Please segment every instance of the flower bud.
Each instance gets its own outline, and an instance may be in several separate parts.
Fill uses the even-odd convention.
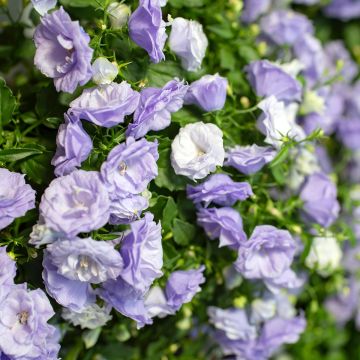
[[[126,24],[131,13],[129,6],[117,2],[113,2],[108,6],[107,10],[109,15],[111,25],[114,29],[118,29],[122,28]]]
[[[118,69],[116,65],[112,63],[104,57],[100,57],[96,59],[92,65],[93,75],[92,79],[95,83],[99,85],[110,84],[116,77],[118,73]]]

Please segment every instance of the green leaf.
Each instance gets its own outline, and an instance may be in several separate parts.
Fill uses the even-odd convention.
[[[194,237],[196,232],[196,227],[191,224],[185,221],[179,219],[175,219],[174,221],[173,230],[173,234],[175,242],[180,245],[185,246],[189,244],[190,242]]]
[[[16,101],[14,96],[13,95],[11,90],[7,87],[5,82],[4,80],[0,78],[0,127],[5,125],[9,122],[11,118],[16,105]]]
[[[99,327],[94,329],[85,331],[82,334],[82,338],[84,342],[85,346],[86,349],[90,349],[92,347],[96,344],[103,328]]]
[[[182,108],[182,109],[172,114],[172,122],[179,123],[181,127],[183,127],[187,124],[197,122],[201,119],[201,115],[197,116],[188,108]]]
[[[172,80],[176,77],[180,79],[184,78],[183,71],[180,66],[176,62],[170,61],[162,62],[157,64],[153,64],[149,65],[147,75],[148,82],[147,86],[161,87],[165,85],[168,81]]]
[[[289,152],[289,147],[287,146],[283,146],[285,147],[282,147],[278,154],[277,154],[275,158],[270,164],[270,168],[272,168],[276,167],[282,163],[286,160]]]
[[[162,222],[162,228],[166,231],[172,230],[171,229],[171,225],[173,220],[177,215],[178,214],[177,205],[172,197],[169,197],[167,201],[163,211]]]
[[[94,7],[105,6],[106,1],[104,0],[61,0],[61,4],[65,6],[74,7],[90,7],[88,6]]]
[[[220,37],[224,39],[231,39],[234,37],[234,33],[232,30],[230,23],[226,23],[228,22],[214,25],[210,25],[206,27],[209,31],[214,33]]]
[[[23,147],[25,148],[17,148],[0,150],[0,161],[5,162],[11,162],[21,160],[29,157],[34,155],[38,155],[43,153],[43,151],[38,149],[39,148],[27,148]]]
[[[51,160],[53,156],[53,152],[47,152],[42,154],[34,156],[23,161],[20,164],[21,171],[27,175],[33,181],[38,184],[46,184],[50,182],[53,177],[53,168],[51,164]]]
[[[207,1],[205,0],[170,0],[169,2],[171,6],[175,8],[188,7],[200,7],[204,5]]]

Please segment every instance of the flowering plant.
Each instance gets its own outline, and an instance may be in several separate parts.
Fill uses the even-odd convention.
[[[286,357],[297,359],[335,359],[356,358],[359,352],[360,244],[360,139],[359,24],[360,10],[359,1],[276,0],[146,0],[119,2],[111,0],[5,0],[0,2],[0,352],[0,360],[153,359],[234,359],[257,360]]]

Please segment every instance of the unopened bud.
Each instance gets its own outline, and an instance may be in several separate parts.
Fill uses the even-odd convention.
[[[108,12],[112,28],[117,29],[123,28],[122,27],[126,24],[131,13],[129,6],[117,2],[113,2],[108,6],[107,11]]]
[[[118,73],[118,66],[112,63],[104,57],[100,57],[96,59],[92,65],[93,75],[93,80],[97,85],[109,84],[115,79]]]

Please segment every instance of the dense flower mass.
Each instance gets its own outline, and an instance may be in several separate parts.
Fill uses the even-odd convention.
[[[60,9],[45,16],[41,19],[41,23],[37,28],[34,35],[34,39],[37,50],[35,56],[35,64],[42,73],[48,77],[53,78],[57,91],[61,91],[73,93],[78,85],[85,85],[92,77],[91,62],[93,51],[89,46],[90,38],[76,20],[72,21],[70,17],[61,6]]]
[[[124,1],[74,0],[0,1],[0,314],[0,360],[117,359],[214,359],[259,360],[282,359],[356,359],[359,353],[360,307],[360,93],[359,0],[132,0]],[[31,69],[32,56],[37,70]]]

